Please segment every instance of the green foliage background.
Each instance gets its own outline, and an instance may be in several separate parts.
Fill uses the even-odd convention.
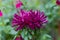
[[[54,36],[55,38],[56,36],[57,40],[60,40],[58,36],[58,34],[57,29],[58,31],[57,21],[60,17],[59,12],[60,14],[59,10],[60,10],[59,6],[56,5],[56,0],[20,0],[24,3],[23,4],[22,8],[27,10],[34,9],[32,10],[37,10],[44,11],[46,16],[48,17],[47,20],[48,18],[48,22],[45,28],[41,29],[40,34],[41,32],[40,38],[39,36],[40,39],[38,40],[53,40]],[[11,25],[11,21],[13,17],[13,14],[17,12],[14,4],[15,0],[0,0],[0,10],[4,11],[3,12],[3,17],[0,17],[0,40],[13,40],[16,36],[18,32],[17,32],[13,29]],[[26,38],[30,37],[28,38],[32,38],[30,34],[27,32],[29,31],[23,30],[23,32],[21,33],[25,40],[29,40]],[[24,33],[25,33],[25,34],[24,35]],[[38,33],[37,32],[37,34],[38,34]],[[30,35],[27,35],[28,34]],[[25,35],[26,35],[26,36],[25,37]]]

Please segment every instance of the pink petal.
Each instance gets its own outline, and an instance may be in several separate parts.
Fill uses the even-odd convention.
[[[3,15],[2,11],[0,9],[0,17],[4,16]]]

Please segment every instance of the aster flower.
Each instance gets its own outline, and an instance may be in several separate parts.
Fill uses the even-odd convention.
[[[44,13],[45,12],[40,12],[39,10],[33,11],[34,10],[30,10],[29,15],[30,21],[29,19],[30,23],[29,21],[29,26],[27,26],[33,30],[36,28],[41,28],[43,24],[47,22],[46,17]]]
[[[56,0],[56,4],[59,5],[60,5],[60,0]]]
[[[28,16],[27,11],[23,10],[20,10],[20,15],[16,14],[14,14],[14,17],[12,21],[12,27],[19,26],[16,28],[16,32],[18,30],[22,30],[20,29],[24,28],[25,25],[24,20],[24,16],[28,17],[27,14]]]
[[[0,17],[4,16],[3,15],[1,9],[0,12]]]
[[[16,2],[16,8],[20,8],[23,4],[20,0],[16,0],[17,4]]]
[[[18,36],[14,39],[17,40],[23,40],[22,36]]]
[[[38,10],[35,11],[31,10],[30,11],[20,10],[20,15],[16,14],[14,14],[14,17],[12,21],[12,26],[14,26],[12,27],[17,26],[16,30],[20,30],[24,28],[24,27],[29,28],[33,30],[37,28],[41,28],[43,24],[47,22],[46,17],[44,13],[45,12],[41,12]]]

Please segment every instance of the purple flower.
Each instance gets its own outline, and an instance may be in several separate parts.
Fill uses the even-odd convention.
[[[22,36],[18,36],[14,39],[17,40],[23,40]]]
[[[56,0],[56,4],[59,5],[60,5],[60,0]]]
[[[15,0],[17,1],[16,6],[16,8],[20,8],[23,4],[20,0]]]
[[[20,10],[20,15],[16,14],[14,14],[14,17],[12,21],[12,26],[14,26],[12,27],[17,26],[16,30],[20,30],[24,28],[25,27],[29,28],[33,30],[37,28],[41,28],[43,24],[47,22],[46,17],[44,13],[45,12],[41,12],[38,10],[35,11],[31,10],[30,11]]]

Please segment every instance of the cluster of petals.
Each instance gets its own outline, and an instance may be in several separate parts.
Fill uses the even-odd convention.
[[[44,23],[47,23],[47,20],[45,15],[44,12],[40,12],[39,10],[32,10],[28,11],[24,10],[21,9],[19,15],[18,13],[14,14],[14,16],[12,22],[12,26],[15,27],[16,25],[16,31],[23,29],[25,27],[33,30],[37,28],[41,28]]]

